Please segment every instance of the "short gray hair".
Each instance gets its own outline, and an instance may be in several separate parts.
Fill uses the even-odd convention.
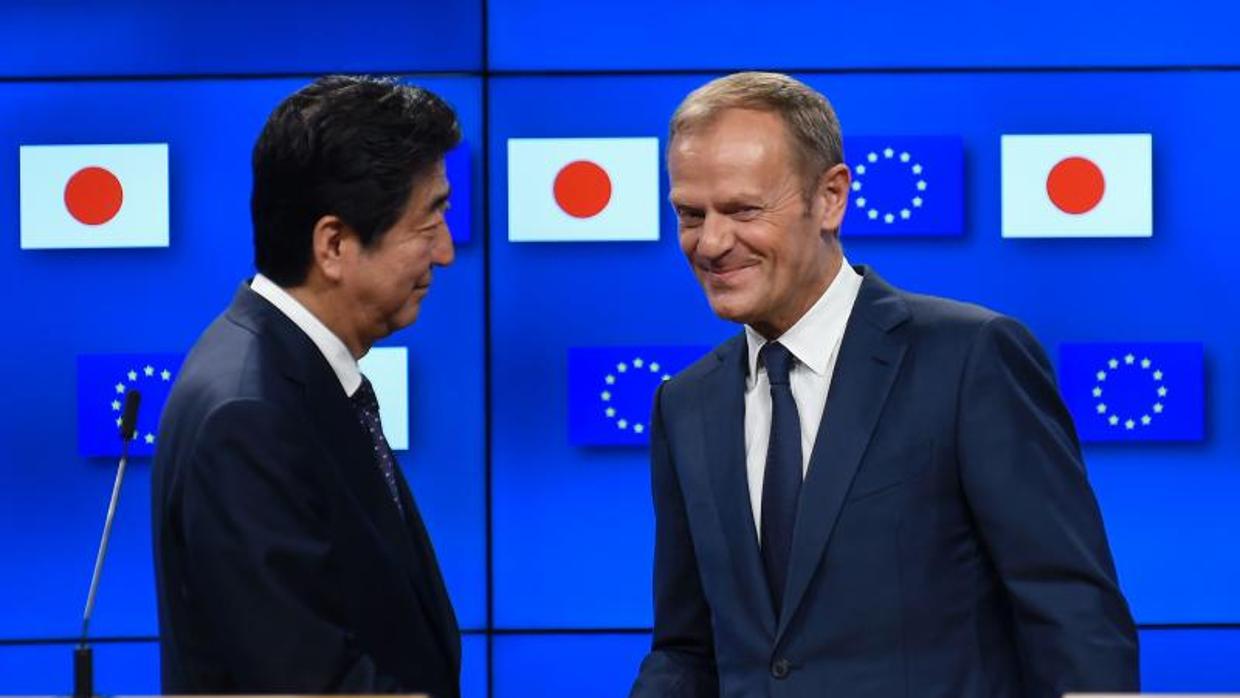
[[[793,140],[793,150],[800,161],[806,194],[812,192],[820,176],[831,167],[844,161],[841,130],[835,111],[825,96],[801,82],[784,74],[768,72],[741,72],[718,78],[695,90],[682,101],[672,116],[669,131],[669,148],[678,135],[710,125],[721,113],[729,109],[750,109],[772,112],[780,116]]]

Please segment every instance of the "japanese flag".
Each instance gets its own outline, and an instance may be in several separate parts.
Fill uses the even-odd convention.
[[[1053,237],[1152,237],[1152,136],[1148,134],[1081,134],[1077,135],[1002,135],[1001,142],[1002,236],[1006,238]]]
[[[20,176],[21,248],[26,249],[148,247],[167,247],[169,241],[168,145],[160,144],[85,145],[45,145],[20,147]]]
[[[510,139],[508,143],[508,240],[518,242],[615,241],[653,241],[659,238],[658,165],[658,139],[653,137],[637,138],[578,138]]]

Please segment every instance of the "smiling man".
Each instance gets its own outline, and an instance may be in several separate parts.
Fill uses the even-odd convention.
[[[416,503],[383,436],[374,391],[356,363],[377,340],[414,322],[432,284],[433,269],[453,262],[454,250],[444,218],[449,192],[443,157],[461,138],[453,109],[429,91],[384,80],[327,76],[289,97],[272,112],[253,151],[252,213],[256,275],[238,290],[229,308],[205,330],[184,363],[162,416],[152,489],[163,686],[165,693],[427,693],[442,697],[459,696],[460,636],[431,544]]]
[[[715,314],[745,326],[741,333],[659,388],[652,418],[652,477],[656,523],[653,644],[631,693],[636,698],[675,696],[1051,698],[1067,692],[1136,691],[1138,682],[1136,637],[1073,430],[1042,348],[1021,324],[983,308],[899,291],[866,267],[849,265],[837,238],[851,187],[835,113],[824,97],[791,77],[768,73],[740,73],[715,80],[689,95],[671,118],[668,163],[681,247]]]

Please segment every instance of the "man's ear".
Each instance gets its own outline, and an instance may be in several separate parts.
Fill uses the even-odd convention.
[[[334,282],[340,281],[344,272],[344,260],[352,237],[350,229],[340,218],[334,215],[326,215],[317,221],[314,228],[312,240],[312,264],[325,279]]]
[[[846,164],[841,163],[833,166],[824,172],[819,178],[815,192],[815,198],[822,202],[822,213],[820,221],[820,226],[823,231],[838,231],[840,227],[846,210],[851,183],[851,174]]]

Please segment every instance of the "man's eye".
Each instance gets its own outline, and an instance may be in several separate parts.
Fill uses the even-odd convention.
[[[687,226],[700,224],[703,218],[701,212],[681,209],[676,212],[681,225]]]
[[[436,234],[439,228],[446,224],[446,219],[441,213],[436,215],[433,219],[418,229],[420,233],[427,234]]]

